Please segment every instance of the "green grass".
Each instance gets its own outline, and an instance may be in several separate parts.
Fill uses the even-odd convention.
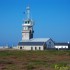
[[[0,70],[55,70],[55,67],[58,66],[59,68],[66,67],[70,67],[70,51],[68,50],[63,50],[65,51],[59,50],[61,51],[53,50],[39,51],[30,51],[16,50],[0,50],[0,68],[1,66]]]

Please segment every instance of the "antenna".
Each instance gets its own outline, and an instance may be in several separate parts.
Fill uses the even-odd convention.
[[[30,7],[29,6],[27,7],[26,8],[27,19],[31,18],[30,17]]]

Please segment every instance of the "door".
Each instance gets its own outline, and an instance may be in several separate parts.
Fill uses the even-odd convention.
[[[22,47],[19,48],[22,49]]]

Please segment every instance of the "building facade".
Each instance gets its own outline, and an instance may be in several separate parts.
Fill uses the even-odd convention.
[[[22,41],[18,43],[18,47],[19,49],[28,50],[46,50],[48,48],[54,48],[54,41],[53,43],[52,39],[48,38],[34,38],[32,39],[31,39],[27,41]]]
[[[33,25],[34,25],[33,21],[30,17],[30,8],[28,6],[26,9],[27,18],[25,19],[23,24],[21,25],[23,26],[22,33],[22,42],[21,40],[18,44],[18,49],[29,50],[46,50],[48,48],[54,48],[54,41],[53,43],[52,39],[48,38],[33,38],[33,32],[34,34]]]

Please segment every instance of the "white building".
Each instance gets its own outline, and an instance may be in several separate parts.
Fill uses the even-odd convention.
[[[64,49],[68,49],[68,43],[55,43],[55,48],[59,50],[62,49],[63,50]]]
[[[34,38],[26,41],[22,41],[18,43],[18,47],[19,49],[28,50],[46,50],[48,48],[54,48],[54,42],[49,38]]]
[[[19,49],[28,50],[44,50],[48,48],[54,48],[54,41],[53,43],[52,39],[48,38],[33,38],[33,32],[34,34],[33,26],[34,24],[32,19],[30,19],[30,8],[28,6],[26,9],[27,18],[25,19],[23,25],[22,23],[23,28],[22,33],[22,41],[18,43],[18,47]]]
[[[8,46],[0,46],[0,49],[8,49]]]

